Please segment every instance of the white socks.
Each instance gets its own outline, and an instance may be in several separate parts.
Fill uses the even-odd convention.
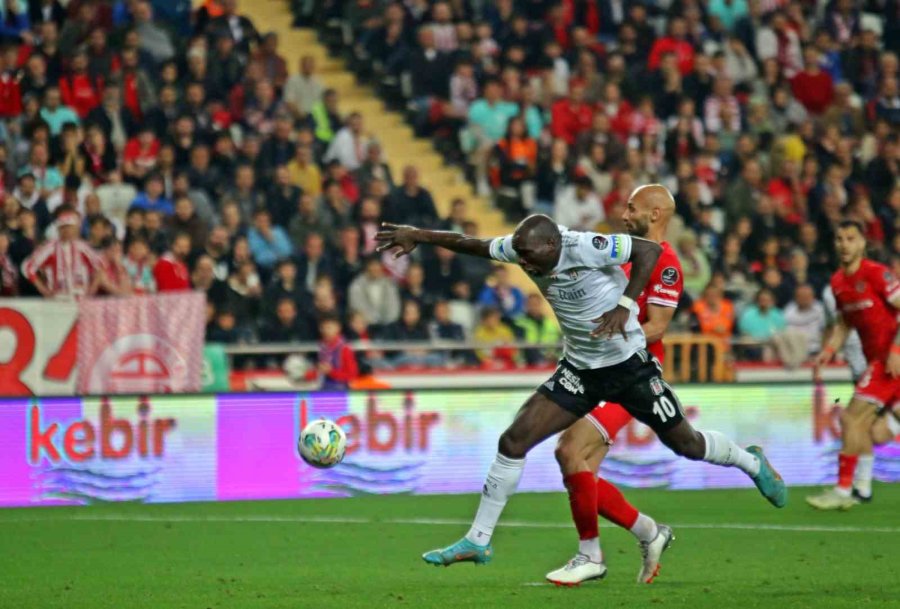
[[[715,431],[699,431],[705,440],[706,446],[705,450],[704,461],[720,465],[737,467],[752,477],[759,473],[760,463],[756,457],[740,447],[722,433]]]
[[[599,537],[594,537],[596,538],[585,540],[579,540],[579,553],[588,556],[591,562],[602,563],[603,559],[599,541]]]
[[[651,518],[640,512],[636,521],[630,530],[639,541],[648,543],[654,540],[658,534],[658,528],[656,522]]]
[[[857,465],[854,476],[853,486],[863,497],[867,497],[871,496],[872,490],[872,476],[874,461],[874,454],[859,455]]]
[[[498,453],[487,475],[478,509],[473,523],[465,538],[477,545],[486,545],[490,542],[494,529],[509,498],[515,493],[525,465],[525,459],[514,459],[508,458]]]

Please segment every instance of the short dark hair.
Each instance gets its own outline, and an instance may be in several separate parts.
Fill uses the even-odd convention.
[[[317,324],[320,325],[325,323],[332,322],[336,323],[340,325],[341,323],[340,316],[336,313],[330,312],[326,312],[321,314],[317,317]]]
[[[840,221],[838,225],[838,229],[842,229],[855,228],[860,234],[864,236],[865,232],[862,224],[855,220],[849,219],[845,219]]]

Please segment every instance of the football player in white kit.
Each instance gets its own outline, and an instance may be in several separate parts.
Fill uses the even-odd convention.
[[[499,439],[498,453],[488,472],[476,516],[468,534],[450,546],[425,553],[422,559],[437,566],[469,561],[482,565],[492,558],[491,536],[505,505],[518,486],[529,450],[549,437],[565,429],[604,400],[618,403],[655,431],[662,442],[679,455],[725,466],[736,466],[751,477],[763,495],[778,508],[787,502],[787,487],[758,447],[741,448],[719,431],[696,431],[684,416],[680,402],[670,386],[661,378],[661,365],[647,352],[635,302],[653,271],[662,248],[654,242],[622,234],[607,235],[570,231],[544,215],[532,215],[523,220],[512,235],[484,240],[456,233],[385,224],[376,237],[381,251],[397,248],[396,257],[409,253],[419,244],[431,244],[458,252],[521,265],[551,305],[562,327],[564,353],[554,374],[534,392]],[[636,189],[630,197],[672,197],[662,185],[651,185]],[[631,276],[627,280],[620,266],[631,261]]]

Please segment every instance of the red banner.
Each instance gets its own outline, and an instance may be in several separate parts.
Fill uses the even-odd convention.
[[[78,378],[78,392],[84,394],[149,393],[193,392],[201,389],[205,317],[205,297],[202,293],[182,292],[183,293],[123,298],[90,299],[79,303]]]

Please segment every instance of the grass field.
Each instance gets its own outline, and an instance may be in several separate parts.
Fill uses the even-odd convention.
[[[442,569],[423,564],[420,552],[453,541],[463,533],[476,504],[477,496],[390,496],[337,500],[155,505],[105,505],[86,508],[47,508],[0,511],[0,608],[304,608],[407,607],[411,608],[500,607],[518,608],[585,607],[786,608],[900,607],[900,579],[895,572],[900,558],[900,487],[876,486],[876,502],[844,513],[816,513],[802,502],[806,489],[792,488],[791,505],[781,512],[771,508],[753,491],[670,492],[637,490],[627,493],[644,510],[675,526],[676,541],[664,557],[662,574],[652,586],[634,583],[640,557],[631,535],[608,526],[601,533],[609,574],[605,580],[570,589],[544,585],[543,574],[570,558],[577,539],[568,527],[568,502],[563,494],[525,494],[514,497],[495,537],[495,561],[481,568],[468,563]]]

